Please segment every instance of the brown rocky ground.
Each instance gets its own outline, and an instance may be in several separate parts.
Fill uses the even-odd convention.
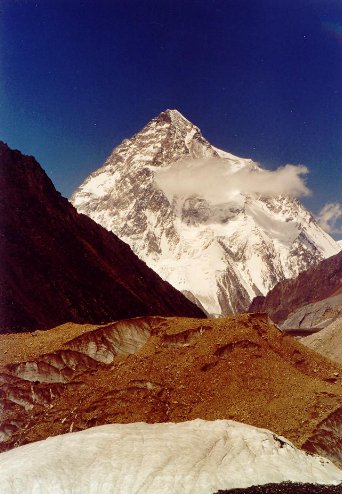
[[[329,457],[337,463],[341,462],[342,441],[338,430],[341,426],[342,378],[341,367],[300,344],[294,338],[279,331],[265,315],[249,314],[217,320],[155,317],[138,318],[102,326],[68,324],[50,331],[0,336],[1,362],[0,368],[2,413],[0,433],[2,450],[55,435],[107,423],[183,421],[198,418],[209,420],[230,419],[269,429],[288,438],[296,445]]]
[[[227,491],[223,490],[218,491],[216,494],[341,494],[342,490],[342,486],[333,486],[313,484],[304,484],[285,482],[286,483],[274,484],[269,484],[258,486],[253,486],[249,488],[244,489],[240,489],[240,488]]]

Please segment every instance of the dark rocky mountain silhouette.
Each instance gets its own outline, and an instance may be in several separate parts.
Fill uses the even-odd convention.
[[[130,247],[88,217],[77,213],[73,206],[56,191],[52,183],[35,159],[10,149],[6,144],[0,142],[0,190],[1,273],[0,288],[0,332],[28,331],[34,329],[46,329],[68,321],[101,323],[123,318],[146,315],[173,315],[198,317],[203,316],[203,312],[156,274],[134,255]]]
[[[300,274],[295,278],[282,281],[276,284],[275,287],[265,296],[257,296],[252,302],[249,308],[249,312],[265,312],[278,324],[284,324],[286,320],[298,310],[303,308],[300,318],[296,324],[302,327],[306,316],[305,306],[309,306],[307,313],[313,313],[315,309],[312,305],[316,305],[317,312],[317,316],[322,317],[321,310],[321,302],[330,299],[329,308],[323,307],[323,310],[332,312],[332,317],[338,317],[339,313],[339,298],[342,291],[342,251],[337,254],[322,261],[317,265]],[[315,323],[315,318],[311,316],[310,327],[314,327]],[[332,322],[330,317],[326,319],[327,324]],[[320,327],[324,327],[324,322],[322,321]],[[293,325],[297,318],[293,318]],[[320,324],[318,320],[316,324]]]

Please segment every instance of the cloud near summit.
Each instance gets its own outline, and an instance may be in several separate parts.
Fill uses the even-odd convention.
[[[199,195],[211,203],[216,204],[232,200],[240,194],[260,194],[264,196],[276,196],[283,194],[297,197],[311,194],[305,183],[304,177],[309,172],[305,166],[288,164],[272,171],[254,167],[244,167],[237,170],[227,160],[216,158],[200,159],[182,160],[172,164],[166,168],[155,170],[155,179],[157,183],[171,200],[174,196],[191,195]]]

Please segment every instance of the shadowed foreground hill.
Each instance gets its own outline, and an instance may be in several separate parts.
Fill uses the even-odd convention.
[[[342,461],[342,445],[337,426],[341,421],[341,368],[277,329],[266,316],[253,314],[214,320],[152,317],[127,320],[100,327],[93,326],[67,325],[44,332],[0,336],[0,345],[2,349],[0,404],[4,411],[0,431],[2,450],[62,433],[76,431],[103,424],[138,422],[181,422],[198,418],[207,420],[230,419],[269,429],[288,438],[298,446],[328,457],[337,463]]]
[[[1,273],[0,288],[0,332],[22,331],[50,328],[68,321],[101,323],[123,318],[147,315],[157,315],[203,317],[203,312],[141,262],[127,245],[86,216],[78,214],[72,205],[56,191],[52,183],[35,159],[12,150],[5,144],[0,142],[0,192]]]

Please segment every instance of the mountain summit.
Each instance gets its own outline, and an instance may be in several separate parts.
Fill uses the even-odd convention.
[[[74,193],[71,200],[77,209],[116,234],[131,246],[134,252],[162,277],[212,315],[223,315],[244,310],[256,295],[266,294],[279,280],[293,277],[323,259],[337,253],[339,248],[334,240],[320,228],[313,217],[297,200],[286,195],[266,195],[237,191],[234,186],[238,172],[242,183],[246,177],[262,185],[263,170],[252,160],[240,158],[214,147],[203,136],[200,130],[176,110],[166,110],[153,119],[139,132],[116,147],[102,167],[90,175]],[[220,182],[220,175],[224,178],[230,194]]]

